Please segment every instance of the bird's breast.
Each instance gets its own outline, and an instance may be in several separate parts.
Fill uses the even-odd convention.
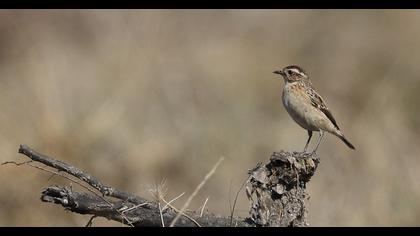
[[[318,130],[312,123],[310,120],[308,120],[310,112],[314,109],[311,104],[308,96],[305,92],[305,87],[299,83],[289,83],[284,86],[282,98],[283,104],[289,114],[293,119],[296,122],[302,127],[309,130],[314,130],[314,131]]]
[[[289,112],[289,108],[290,109],[298,111],[303,110],[301,111],[307,110],[307,106],[309,99],[306,93],[305,92],[305,88],[301,85],[298,83],[289,83],[291,84],[286,84],[283,90],[283,95],[282,97],[284,105]]]

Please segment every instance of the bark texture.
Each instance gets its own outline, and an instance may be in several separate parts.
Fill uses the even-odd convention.
[[[269,163],[264,165],[260,164],[255,168],[249,171],[250,178],[246,190],[248,198],[251,202],[250,218],[256,225],[263,226],[308,226],[306,201],[309,199],[309,195],[306,191],[306,185],[314,174],[319,163],[319,159],[315,153],[304,153],[279,151],[281,152],[274,152],[271,157]]]
[[[201,226],[207,227],[222,226],[242,227],[265,226],[308,226],[306,202],[309,198],[309,194],[305,191],[306,185],[314,174],[319,163],[319,159],[316,154],[280,151],[273,153],[267,164],[259,164],[248,173],[249,177],[246,188],[246,193],[251,204],[249,217],[245,218],[223,216],[207,213],[201,215],[197,212],[185,212],[177,222],[175,226],[184,226],[188,227]],[[20,145],[19,152],[32,160],[24,163],[7,162],[2,164],[12,163],[19,165],[26,164],[39,169],[57,174],[72,181],[77,183],[88,192],[78,192],[67,186],[49,186],[41,191],[41,201],[57,204],[72,212],[80,214],[89,214],[95,217],[103,217],[132,226],[149,226],[153,227],[168,226],[178,214],[177,210],[167,206],[163,207],[158,201],[153,201],[116,188],[105,185],[101,180],[86,172],[69,164],[37,152],[26,145]],[[47,168],[31,163],[44,164]]]

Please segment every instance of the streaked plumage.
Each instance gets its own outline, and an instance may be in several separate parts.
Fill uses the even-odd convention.
[[[341,139],[350,149],[355,149],[353,145],[347,140],[341,131],[335,119],[323,100],[321,96],[317,93],[312,84],[309,77],[303,69],[295,65],[291,65],[284,68],[281,70],[273,72],[282,75],[285,81],[285,85],[283,91],[282,101],[286,109],[292,118],[302,127],[308,131],[309,137],[304,149],[305,152],[312,136],[312,131],[320,131],[320,137],[314,152],[317,150],[323,136],[323,131],[326,131],[335,135]]]

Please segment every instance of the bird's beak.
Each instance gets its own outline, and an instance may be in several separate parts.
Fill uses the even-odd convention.
[[[273,73],[282,75],[283,77],[284,73],[282,70],[277,70],[279,71],[274,71]]]

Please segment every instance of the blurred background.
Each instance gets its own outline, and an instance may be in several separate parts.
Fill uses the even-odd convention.
[[[420,160],[419,156],[420,120],[418,105],[420,97],[420,26],[420,11],[416,10],[1,10],[0,16],[0,162],[28,160],[17,152],[19,144],[26,144],[38,151],[77,166],[100,178],[107,184],[152,199],[151,189],[166,178],[166,200],[185,192],[173,205],[180,207],[221,156],[225,159],[188,208],[199,209],[208,196],[207,210],[222,215],[230,215],[229,205],[247,175],[247,171],[259,162],[266,162],[274,150],[302,151],[308,134],[290,118],[281,102],[281,92],[284,82],[273,71],[295,63],[305,69],[337,120],[340,127],[358,150],[351,151],[336,136],[326,135],[318,151],[322,161],[309,186],[309,224],[315,226],[420,226]],[[2,165],[0,173],[0,226],[84,226],[90,217],[68,212],[53,204],[42,203],[39,199],[42,188],[56,184],[70,184],[66,180],[27,166]],[[248,216],[249,203],[243,191],[239,196],[235,215]],[[122,226],[118,223],[97,217],[94,226]],[[313,148],[318,137],[317,133],[311,143]]]

